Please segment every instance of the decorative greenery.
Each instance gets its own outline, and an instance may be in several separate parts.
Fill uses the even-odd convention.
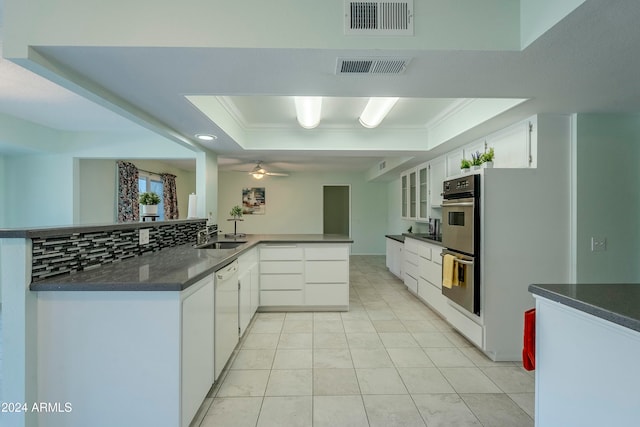
[[[139,195],[139,203],[143,205],[158,205],[161,201],[160,197],[155,193],[153,192],[145,192],[140,194]]]
[[[483,162],[482,157],[483,159],[483,155],[478,151],[475,152],[477,153],[472,153],[472,157],[471,164],[474,166],[478,166],[482,164]]]
[[[471,167],[471,162],[468,160],[463,158],[461,161],[460,169],[467,169]]]
[[[494,149],[492,146],[487,153],[486,151],[481,157],[482,163],[487,162],[493,162],[494,156],[495,156]]]
[[[237,217],[241,217],[243,213],[242,208],[239,206],[237,205],[233,207],[230,212],[230,215],[235,218]]]

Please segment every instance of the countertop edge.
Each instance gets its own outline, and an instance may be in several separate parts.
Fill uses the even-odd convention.
[[[532,284],[528,286],[528,291],[533,294],[567,306],[588,314],[590,314],[598,318],[608,321],[635,331],[640,332],[640,320],[626,316],[604,308],[553,291],[545,288],[541,285]]]
[[[249,235],[246,243],[234,249],[200,249],[192,248],[193,252],[204,251],[216,251],[222,255],[221,251],[228,251],[228,256],[225,256],[198,274],[183,281],[154,282],[150,283],[141,281],[105,282],[73,282],[57,281],[52,281],[56,276],[30,283],[29,287],[30,291],[39,292],[57,291],[64,292],[79,291],[83,292],[118,291],[126,292],[145,291],[161,292],[166,291],[183,291],[203,278],[237,259],[252,248],[261,244],[290,244],[294,243],[309,244],[353,244],[353,238],[334,235],[325,235],[326,237],[318,237],[324,235],[308,235],[308,240],[301,239],[299,234],[297,239],[293,237],[278,238],[272,235],[266,235],[262,238]],[[234,241],[231,239],[219,238],[211,241]],[[162,250],[169,252],[174,248],[170,247]],[[146,254],[151,257],[158,252]],[[98,268],[90,271],[95,272],[101,270]],[[183,246],[194,245],[188,244]],[[133,260],[129,259],[124,262]]]
[[[427,237],[417,235],[410,233],[403,233],[402,235],[406,237],[421,241],[428,243],[434,244],[439,246],[443,246],[442,242],[437,240],[432,239]]]

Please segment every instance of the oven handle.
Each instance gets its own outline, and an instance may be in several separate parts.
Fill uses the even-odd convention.
[[[449,201],[445,200],[442,204],[443,207],[447,206],[455,206],[455,207],[459,206],[461,207],[474,206],[474,202],[463,202]]]
[[[474,263],[474,261],[469,261],[461,259],[456,257],[454,261],[455,262],[466,265],[473,265]],[[447,254],[441,252],[440,256],[443,257]]]

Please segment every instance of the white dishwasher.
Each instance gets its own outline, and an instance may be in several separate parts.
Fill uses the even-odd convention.
[[[215,272],[215,294],[214,299],[215,303],[214,320],[214,366],[215,380],[217,380],[225,365],[229,359],[239,340],[238,303],[238,261],[236,260]]]

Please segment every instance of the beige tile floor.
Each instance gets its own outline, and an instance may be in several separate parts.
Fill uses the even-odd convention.
[[[520,367],[519,363],[493,363],[408,291],[401,282],[386,270],[382,256],[352,256],[351,261],[350,311],[342,313],[258,313],[236,352],[230,366],[205,402],[192,426],[206,427],[223,426],[332,426],[495,426],[516,427],[533,425],[534,397],[534,376]]]

